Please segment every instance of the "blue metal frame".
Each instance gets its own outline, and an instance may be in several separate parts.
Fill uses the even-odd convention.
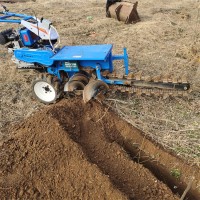
[[[100,65],[97,65],[96,67],[97,79],[102,81],[108,84],[117,85],[125,85],[127,84],[127,80],[119,79],[108,79],[104,78],[101,74],[101,69],[102,69]],[[112,55],[111,57],[111,61],[116,60],[123,60],[124,62],[125,71],[125,75],[128,75],[129,71],[129,62],[128,57],[127,50],[128,49],[124,48],[124,54],[122,55]]]
[[[129,60],[127,52],[127,49],[126,48],[122,49],[124,50],[124,55],[113,55],[112,57],[112,61],[115,60],[124,60],[125,74],[126,75],[128,75],[129,71],[129,67],[128,69],[129,64]]]
[[[79,71],[78,66],[86,67],[90,67],[96,70],[97,78],[99,80],[101,80],[108,84],[123,85],[128,85],[127,80],[121,79],[107,79],[101,75],[102,70],[109,70],[111,74],[114,70],[113,61],[116,60],[124,60],[125,75],[128,75],[129,71],[129,64],[127,50],[128,49],[124,48],[124,55],[112,55],[112,45],[96,45],[94,46],[73,46],[72,49],[76,49],[74,54],[70,54],[66,55],[70,50],[70,47],[64,47],[56,53],[52,51],[52,50],[48,48],[44,49],[35,49],[23,48],[14,50],[14,54],[16,58],[25,62],[32,63],[37,63],[46,67],[47,68],[47,72],[56,76],[62,81],[60,74],[61,71],[65,71],[68,74],[69,78]],[[94,56],[85,52],[88,50],[92,53],[93,48],[96,51]],[[77,63],[73,65],[67,65],[64,63]],[[77,55],[81,55],[83,56],[77,59]],[[102,58],[102,53],[106,54]],[[67,51],[63,49],[69,48]],[[104,46],[106,50],[108,51],[104,50]],[[93,60],[89,59],[92,58]],[[100,56],[99,54],[100,51]]]
[[[26,47],[23,48],[17,49],[14,50],[14,56],[19,60],[29,63],[37,63],[44,66],[49,67],[54,65],[53,59],[52,61],[51,58],[54,54],[54,52],[50,49],[30,49]]]
[[[95,45],[73,46],[66,46],[64,47],[56,53],[51,49],[47,47],[44,49],[36,49],[22,48],[14,50],[14,54],[16,58],[25,62],[32,63],[36,63],[44,66],[47,68],[47,72],[56,76],[62,81],[60,74],[61,71],[65,71],[69,77],[73,76],[75,73],[79,71],[78,65],[85,67],[90,67],[96,70],[97,78],[99,80],[101,80],[108,84],[112,84],[121,85],[127,84],[127,80],[119,79],[107,79],[101,75],[101,70],[109,70],[110,74],[114,71],[113,60],[124,60],[125,75],[128,75],[129,71],[129,64],[127,50],[125,47],[123,51],[123,55],[112,55],[112,44],[107,44],[105,45]],[[21,24],[22,19],[26,21],[30,19],[34,19],[34,17],[32,16],[4,11],[0,13],[0,22],[3,22]],[[64,63],[71,63],[76,62],[77,66],[75,65],[71,67]]]
[[[2,16],[0,16],[0,22],[14,23],[21,24],[21,20],[25,20],[26,21],[30,19],[34,19],[34,18],[33,16],[29,16],[24,14],[20,14],[9,12],[4,12],[0,13],[4,15]],[[17,17],[21,19],[7,19],[9,18],[13,18],[11,17]]]
[[[60,75],[60,71],[64,71],[68,73],[69,77],[73,76],[75,73],[79,71],[78,68],[74,69],[66,69],[63,59],[68,59],[69,62],[75,61],[79,63],[82,67],[84,67],[91,66],[89,67],[96,69],[97,79],[101,80],[108,84],[122,85],[126,85],[127,84],[127,80],[119,79],[108,79],[104,78],[101,74],[101,70],[109,70],[111,74],[114,70],[113,65],[113,61],[116,60],[124,60],[125,75],[128,75],[129,71],[129,64],[127,50],[125,47],[123,50],[124,54],[122,55],[112,55],[112,45],[92,45],[90,46],[75,46],[71,47],[67,46],[62,48],[61,51],[54,55],[51,59],[52,59],[57,62],[56,66],[50,67],[47,68],[48,73],[54,74],[55,75],[60,79],[61,79]],[[78,59],[73,57],[73,55],[80,55],[82,56]],[[87,51],[91,52],[89,54],[92,59],[92,60],[88,58],[88,53]],[[91,51],[97,51],[98,54],[95,54]],[[74,53],[70,51],[74,49]],[[105,55],[102,57],[103,52]],[[58,63],[59,60],[62,64]],[[100,49],[100,52],[98,52],[98,49]]]

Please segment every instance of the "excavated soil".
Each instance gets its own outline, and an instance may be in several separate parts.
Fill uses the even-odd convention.
[[[154,199],[173,200],[178,199],[166,185],[153,176],[151,172],[140,164],[134,162],[124,149],[115,139],[114,134],[119,135],[119,128],[114,124],[121,124],[125,123],[107,109],[107,111],[95,102],[85,105],[81,101],[72,99],[61,102],[57,106],[52,106],[38,113],[11,129],[13,136],[0,147],[0,193],[1,199],[100,199]],[[112,120],[110,115],[114,115]]]

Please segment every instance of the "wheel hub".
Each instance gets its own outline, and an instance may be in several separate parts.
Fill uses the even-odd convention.
[[[42,87],[45,91],[45,93],[52,92],[52,91],[49,87],[49,85]]]
[[[57,97],[57,93],[54,87],[50,84],[44,81],[39,81],[35,83],[34,88],[34,93],[36,94],[37,98],[38,98],[42,101],[48,103],[53,102]]]

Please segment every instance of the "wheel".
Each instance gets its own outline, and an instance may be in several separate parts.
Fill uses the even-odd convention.
[[[56,80],[56,78],[49,74],[40,74],[33,83],[32,88],[34,96],[41,102],[47,104],[55,103],[56,101],[59,97],[61,92],[60,91],[60,84],[58,80]]]
[[[4,36],[0,33],[0,45],[5,45],[7,42]]]

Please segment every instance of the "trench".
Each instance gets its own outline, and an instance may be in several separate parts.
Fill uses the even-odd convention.
[[[136,145],[134,146],[130,140],[125,137],[117,127],[113,125],[111,126],[109,120],[113,113],[110,113],[110,117],[103,119],[97,123],[91,116],[95,117],[95,112],[94,105],[92,105],[94,111],[91,113],[89,113],[90,117],[85,113],[88,108],[84,108],[85,110],[80,109],[78,115],[77,112],[71,113],[71,120],[77,122],[72,126],[76,127],[76,131],[71,127],[65,123],[66,121],[65,117],[70,117],[63,113],[62,108],[58,108],[55,110],[50,111],[58,121],[63,128],[70,136],[73,141],[79,144],[90,162],[98,166],[103,173],[108,176],[112,183],[130,199],[145,199],[143,192],[140,187],[135,181],[135,176],[139,180],[143,179],[138,174],[128,160],[131,160],[138,165],[142,165],[142,166],[150,171],[157,179],[165,184],[176,195],[180,197],[183,193],[187,185],[184,183],[177,180],[169,174],[169,171],[162,165],[149,156]],[[185,199],[190,200],[196,200],[200,199],[200,195],[195,191],[191,189],[186,195]],[[120,118],[116,118],[115,120],[119,119],[123,123],[127,123]],[[140,133],[141,141],[145,137]],[[101,108],[97,107],[97,111]],[[58,114],[55,113],[59,110]],[[151,145],[154,145],[153,141]],[[134,136],[131,138],[134,139]]]
[[[111,141],[114,141],[124,148],[125,151],[129,154],[131,159],[135,162],[141,164],[146,168],[159,180],[165,184],[170,188],[173,193],[181,197],[185,190],[187,186],[186,184],[179,181],[175,178],[169,174],[169,172],[164,166],[148,155],[142,150],[140,148],[139,149],[137,144],[135,145],[132,144],[132,141],[128,140],[129,139],[124,138],[120,132],[116,131],[115,133],[108,133],[106,137]],[[185,198],[185,199],[190,200],[199,200],[200,198],[200,194],[194,190],[190,189],[187,194]],[[151,143],[151,145],[155,146],[155,144],[149,140],[144,138],[144,136],[142,132],[138,130],[139,136],[143,142],[144,144],[146,139],[147,141]]]
[[[183,183],[182,184],[170,175],[168,171],[161,165],[159,163],[155,162],[153,158],[151,158],[145,154],[145,152],[140,150],[139,148],[134,148],[132,144],[131,144],[127,141],[124,140],[124,138],[118,139],[120,138],[116,138],[113,142],[115,142],[124,148],[124,149],[133,161],[137,163],[141,164],[146,168],[151,171],[151,172],[156,178],[164,183],[170,188],[173,193],[181,197],[181,196],[184,192],[185,188],[186,190],[187,185]],[[133,198],[132,197],[129,192],[127,192],[127,185],[124,187],[122,183],[120,183],[114,178],[113,177],[113,173],[107,169],[106,168],[106,167],[99,162],[101,159],[96,159],[93,151],[90,150],[88,143],[86,144],[76,140],[75,142],[79,143],[88,157],[90,161],[98,165],[98,166],[101,170],[105,172],[105,171],[109,174],[112,181],[118,188],[119,189],[127,195],[128,195],[131,200]],[[198,200],[200,199],[200,195],[194,191],[189,191],[186,196],[185,199],[190,200]],[[123,180],[124,177],[120,177],[120,174],[118,174],[119,180]],[[131,189],[129,188],[128,188],[129,191]],[[107,138],[109,138],[110,139],[108,135]]]
[[[154,161],[154,159],[146,155],[144,151],[142,151],[139,149],[133,148],[129,143],[124,141],[123,147],[135,162],[142,163],[143,166],[151,171],[152,174],[159,180],[166,184],[171,190],[174,194],[178,194],[181,197],[185,190],[187,186],[186,184],[182,183],[182,184],[177,180],[169,174],[168,170],[163,167],[162,165],[157,162]],[[185,199],[190,200],[198,200],[200,199],[200,195],[195,191],[191,191],[191,189],[187,194],[185,198]]]

